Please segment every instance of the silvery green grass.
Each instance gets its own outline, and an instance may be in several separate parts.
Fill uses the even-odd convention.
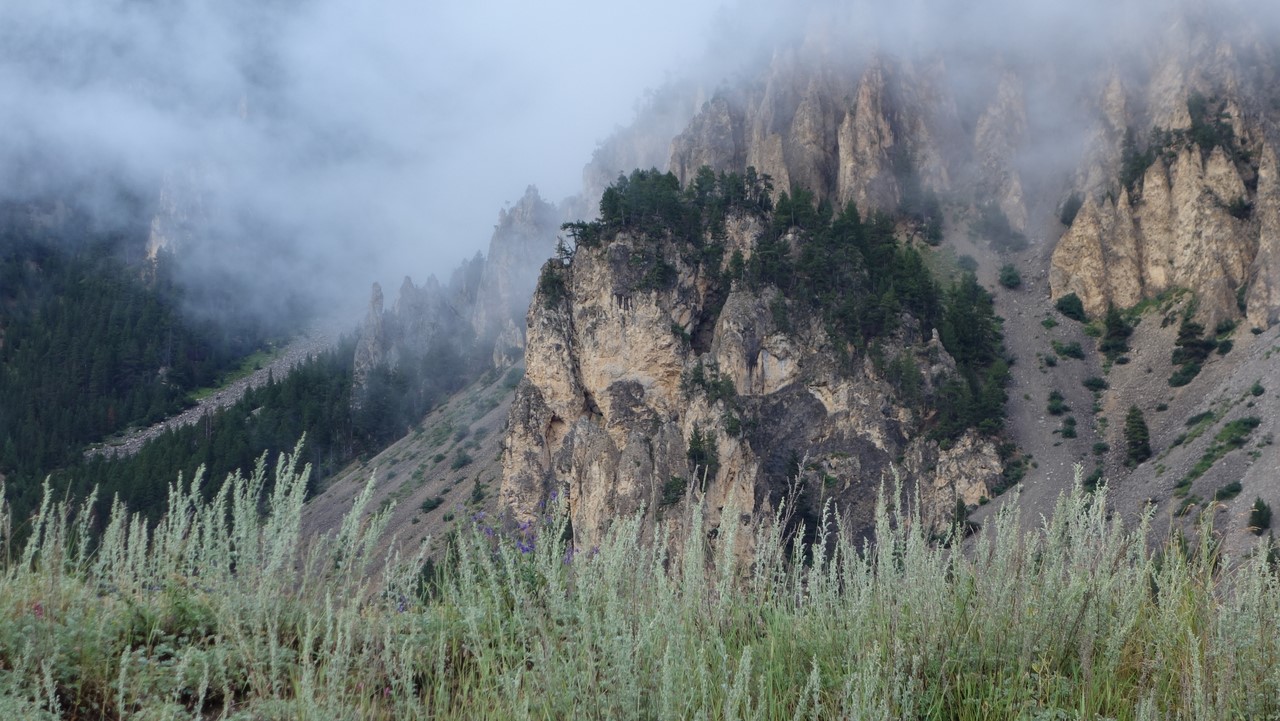
[[[171,486],[167,515],[152,527],[119,505],[91,538],[87,504],[44,503],[24,546],[7,556],[0,598],[0,719],[147,719],[1249,719],[1280,718],[1280,588],[1264,551],[1244,560],[1219,558],[1210,540],[1150,551],[1145,527],[1125,528],[1108,513],[1105,487],[1090,495],[1076,486],[1035,532],[1025,532],[1012,514],[993,520],[962,554],[932,541],[912,514],[881,501],[874,547],[863,547],[841,533],[833,511],[819,543],[807,549],[789,541],[778,519],[708,537],[697,503],[686,502],[689,542],[641,542],[641,518],[621,518],[597,549],[576,553],[564,539],[564,507],[554,504],[541,525],[512,528],[477,517],[453,537],[446,560],[424,572],[424,555],[373,557],[387,515],[366,513],[372,480],[335,536],[314,542],[299,535],[306,474],[294,452],[276,465],[271,485],[262,462],[249,477],[233,476],[208,495],[196,480]],[[735,546],[755,549],[744,559],[731,551]]]

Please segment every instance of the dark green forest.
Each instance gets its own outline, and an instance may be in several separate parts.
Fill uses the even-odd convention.
[[[361,450],[386,439],[369,437],[353,422],[351,404],[353,341],[346,340],[298,367],[286,377],[247,392],[239,402],[195,425],[169,431],[147,444],[136,455],[117,459],[87,458],[53,473],[55,487],[68,490],[76,497],[86,497],[97,486],[99,493],[99,517],[103,519],[113,497],[118,496],[133,510],[155,517],[163,509],[168,487],[180,472],[189,479],[201,465],[205,468],[206,492],[214,492],[228,473],[251,468],[264,453],[271,464],[279,452],[287,452],[305,435],[303,459],[313,465],[312,484],[319,482],[356,456]],[[39,500],[25,495],[15,495],[14,506]]]
[[[213,384],[219,376],[270,340],[263,327],[242,326],[233,331],[209,321],[194,319],[183,312],[182,291],[172,277],[170,259],[127,259],[146,239],[126,230],[93,231],[88,222],[70,222],[53,233],[7,216],[0,228],[0,399],[0,471],[26,478],[75,460],[85,445],[133,426],[150,424],[186,406],[191,390]]]
[[[362,454],[375,452],[401,435],[446,397],[488,368],[478,360],[469,328],[419,358],[404,358],[396,369],[374,369],[359,399],[352,397],[354,340],[348,339],[281,378],[247,393],[237,404],[193,426],[167,432],[128,458],[84,457],[86,447],[132,428],[148,426],[191,405],[192,391],[216,386],[251,354],[287,339],[281,330],[297,319],[284,319],[274,326],[222,301],[215,314],[197,315],[187,311],[189,287],[175,279],[173,259],[165,254],[153,261],[144,257],[148,226],[142,222],[98,228],[88,214],[72,211],[49,223],[54,214],[37,206],[0,206],[0,469],[15,517],[24,519],[36,508],[46,476],[56,491],[84,498],[97,487],[101,518],[114,497],[149,515],[157,514],[178,471],[189,477],[202,465],[211,490],[231,471],[253,468],[258,458],[290,450],[305,436],[305,458],[314,465],[313,484]]]
[[[992,297],[969,272],[947,286],[931,275],[917,246],[898,241],[899,227],[920,221],[912,212],[862,214],[852,203],[838,210],[798,186],[770,201],[772,181],[749,168],[745,174],[717,174],[704,167],[683,190],[674,174],[639,170],[620,178],[602,195],[599,220],[564,225],[579,247],[596,247],[621,231],[678,244],[685,259],[707,276],[719,277],[723,298],[731,281],[744,282],[755,288],[776,287],[786,300],[774,309],[775,320],[785,323],[790,311],[822,317],[829,336],[843,346],[847,361],[880,351],[881,342],[900,328],[904,312],[916,321],[924,338],[936,328],[944,346],[957,363],[957,374],[944,380],[937,396],[929,401],[918,394],[920,370],[908,359],[883,359],[903,400],[929,410],[930,433],[945,444],[970,427],[992,436],[1002,431],[1009,369],[1002,344],[1001,321],[995,314]],[[725,220],[733,213],[756,214],[770,228],[759,240],[749,261],[736,254],[723,264]],[[674,270],[655,252],[644,278],[650,288],[675,283]],[[563,296],[563,264],[547,265],[541,283],[545,299],[557,301]]]

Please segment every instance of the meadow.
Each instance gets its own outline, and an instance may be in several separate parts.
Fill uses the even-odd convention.
[[[687,541],[646,541],[641,517],[619,519],[597,548],[577,549],[566,538],[564,505],[551,503],[545,519],[524,526],[476,515],[448,540],[448,554],[429,564],[425,547],[379,559],[372,550],[386,526],[386,513],[368,513],[372,479],[337,533],[318,540],[299,533],[308,471],[293,455],[204,492],[199,477],[170,485],[167,513],[154,526],[117,504],[109,519],[92,519],[93,499],[75,503],[46,498],[21,547],[10,545],[14,521],[3,508],[5,564],[0,581],[0,719],[57,719],[1230,719],[1280,719],[1280,588],[1267,552],[1242,559],[1222,558],[1206,525],[1194,542],[1151,543],[1144,524],[1127,527],[1109,513],[1106,488],[1065,492],[1053,516],[1030,529],[1010,512],[991,522],[960,553],[928,533],[910,511],[882,497],[874,545],[858,544],[840,532],[834,508],[815,546],[793,543],[780,516],[709,535],[697,502],[684,503]]]

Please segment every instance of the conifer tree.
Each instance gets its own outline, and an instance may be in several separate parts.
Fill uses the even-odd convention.
[[[1126,416],[1124,431],[1127,447],[1127,462],[1131,467],[1143,462],[1151,457],[1152,453],[1149,441],[1149,431],[1142,411],[1135,405],[1130,408]]]

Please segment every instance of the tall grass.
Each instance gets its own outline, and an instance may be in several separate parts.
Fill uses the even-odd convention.
[[[775,518],[707,533],[699,508],[688,509],[686,542],[646,542],[640,517],[619,519],[598,549],[573,549],[565,539],[563,507],[554,508],[540,526],[508,528],[480,516],[452,541],[447,559],[423,573],[423,555],[374,559],[370,554],[387,516],[366,514],[372,481],[333,538],[312,541],[298,535],[307,469],[296,466],[296,454],[279,462],[269,494],[262,463],[250,477],[231,476],[206,503],[197,478],[170,488],[168,514],[153,528],[118,505],[97,539],[90,539],[88,507],[45,500],[26,546],[9,557],[0,585],[0,718],[465,719],[1075,719],[1251,719],[1280,717],[1280,588],[1264,554],[1233,564],[1218,557],[1207,528],[1200,546],[1150,553],[1145,526],[1126,528],[1108,511],[1105,487],[1092,496],[1075,487],[1036,532],[1024,532],[1012,513],[993,521],[963,554],[936,546],[918,519],[881,500],[874,547],[859,547],[839,529],[833,512],[811,548],[792,544]]]

